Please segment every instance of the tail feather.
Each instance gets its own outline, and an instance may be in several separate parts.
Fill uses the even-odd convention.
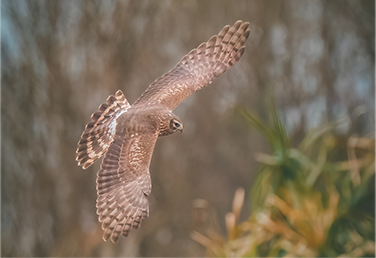
[[[78,161],[78,165],[86,169],[105,153],[106,153],[115,134],[116,123],[116,119],[129,108],[131,107],[121,90],[117,90],[115,96],[111,95],[107,98],[107,102],[100,105],[97,112],[93,113],[91,117],[92,121],[86,125],[85,129],[78,144],[78,147],[76,153],[76,160]]]

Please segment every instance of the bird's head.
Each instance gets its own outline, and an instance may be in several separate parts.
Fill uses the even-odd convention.
[[[172,118],[170,121],[170,130],[174,133],[178,131],[183,132],[183,125],[181,121],[176,117],[177,118]]]
[[[182,133],[183,131],[183,124],[179,118],[174,114],[173,113],[169,113],[164,116],[165,118],[162,126],[161,127],[159,136],[163,136],[168,135],[175,133],[179,131]]]

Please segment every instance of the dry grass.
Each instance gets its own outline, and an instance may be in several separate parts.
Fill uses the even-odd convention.
[[[225,217],[227,237],[222,237],[211,228],[202,233],[196,231],[192,232],[192,238],[207,248],[207,256],[236,257],[262,256],[267,257],[314,257],[337,256],[344,257],[375,256],[374,223],[374,212],[375,139],[351,136],[347,139],[335,135],[335,128],[351,118],[348,118],[322,126],[308,133],[299,148],[295,149],[290,147],[287,136],[275,110],[272,105],[272,126],[265,124],[255,115],[240,108],[242,115],[267,138],[272,150],[271,154],[258,153],[255,158],[260,164],[259,173],[251,191],[252,203],[252,212],[247,221],[239,223],[238,218],[243,205],[245,192],[241,187],[235,193],[232,210]]]

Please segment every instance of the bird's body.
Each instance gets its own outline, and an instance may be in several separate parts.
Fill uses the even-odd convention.
[[[119,116],[118,121],[116,128],[117,133],[122,134],[126,134],[126,133],[130,134],[139,132],[140,133],[151,133],[149,132],[158,133],[161,127],[162,121],[160,121],[159,116],[161,114],[166,113],[165,109],[161,108],[150,108],[152,107],[144,109],[139,109],[131,108],[126,112]],[[137,121],[137,123],[134,122]]]
[[[121,235],[128,236],[131,228],[137,229],[143,219],[147,218],[149,214],[148,196],[151,191],[151,182],[149,170],[150,163],[155,143],[158,137],[175,133],[183,130],[183,125],[179,118],[172,112],[181,102],[195,91],[204,87],[233,66],[240,58],[244,52],[244,45],[249,35],[248,23],[237,22],[231,27],[226,25],[218,35],[214,36],[182,58],[180,62],[174,68],[151,84],[148,88],[132,106],[128,102],[120,90],[113,96],[108,97],[107,102],[102,104],[92,116],[93,121],[87,124],[78,144],[76,160],[85,169],[104,154],[104,158],[97,179],[97,212],[104,231],[103,240],[110,239],[115,243]]]

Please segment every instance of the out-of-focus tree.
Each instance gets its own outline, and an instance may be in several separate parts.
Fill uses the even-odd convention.
[[[1,43],[2,179],[1,234],[2,256],[202,256],[206,249],[190,238],[190,232],[195,225],[192,221],[192,207],[208,205],[220,219],[228,212],[234,191],[239,187],[249,190],[256,175],[257,164],[253,152],[267,152],[268,146],[255,131],[250,134],[245,123],[233,110],[235,103],[257,111],[264,120],[267,116],[264,103],[265,86],[271,82],[275,85],[276,99],[292,146],[296,147],[307,131],[323,123],[336,120],[352,113],[357,106],[366,111],[351,123],[345,123],[339,130],[340,135],[355,135],[361,138],[374,131],[374,1],[310,1],[293,0],[279,1],[264,0],[254,1],[199,0],[179,1],[160,0],[98,1],[2,0],[1,5]],[[115,245],[102,242],[100,225],[95,214],[95,178],[100,164],[95,164],[85,172],[75,163],[75,152],[80,135],[90,116],[107,97],[121,88],[130,103],[134,102],[150,83],[173,67],[187,52],[219,31],[225,24],[231,24],[240,19],[251,22],[251,34],[245,54],[237,65],[219,80],[188,98],[175,112],[184,121],[185,133],[158,140],[150,169],[153,183],[153,190],[150,197],[151,215],[141,228]],[[245,205],[239,220],[246,220],[250,210],[249,197],[245,195]],[[224,234],[226,226],[223,220],[214,220],[210,223]]]

